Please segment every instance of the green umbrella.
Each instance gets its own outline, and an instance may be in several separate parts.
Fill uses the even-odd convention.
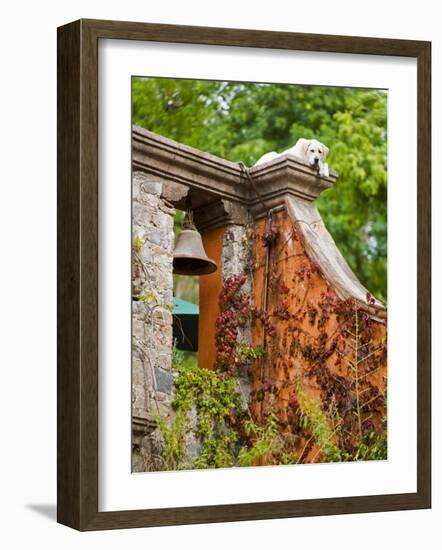
[[[173,335],[176,347],[181,350],[194,351],[198,351],[198,332],[199,310],[199,305],[174,297],[173,300],[173,309],[172,313],[173,317]]]

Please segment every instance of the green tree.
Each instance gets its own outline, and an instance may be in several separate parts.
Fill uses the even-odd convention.
[[[317,205],[329,230],[352,268],[367,288],[380,299],[387,300],[386,269],[387,231],[387,95],[384,91],[351,88],[270,84],[216,82],[199,80],[151,79],[133,78],[133,123],[165,136],[233,161],[242,161],[251,167],[262,154],[272,150],[281,151],[291,146],[301,137],[319,139],[330,148],[329,165],[340,174],[336,186],[322,194]]]

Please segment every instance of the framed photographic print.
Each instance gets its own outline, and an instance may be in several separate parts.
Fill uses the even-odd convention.
[[[430,395],[430,42],[85,20],[58,29],[58,521],[80,530],[87,530],[427,508],[431,506]]]

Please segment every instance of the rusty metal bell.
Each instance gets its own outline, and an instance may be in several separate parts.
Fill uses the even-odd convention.
[[[173,272],[176,274],[192,276],[206,275],[217,271],[217,264],[208,257],[204,249],[202,239],[200,233],[195,229],[183,229],[179,234],[176,241],[173,257]]]

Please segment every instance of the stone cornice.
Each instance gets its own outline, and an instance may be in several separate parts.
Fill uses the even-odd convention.
[[[135,437],[143,437],[153,432],[157,427],[157,422],[153,418],[144,416],[138,416],[134,415],[132,418],[132,431]]]
[[[240,205],[250,210],[255,218],[264,214],[266,210],[284,203],[284,198],[288,195],[312,201],[324,190],[332,187],[338,175],[332,170],[328,178],[319,176],[316,170],[292,156],[281,156],[270,162],[248,169],[249,175],[253,178],[254,186],[251,185],[240,165],[163,137],[139,127],[134,126],[132,132],[133,155],[132,159],[133,169],[143,171],[160,180],[187,187],[192,195],[199,193],[207,198],[201,204],[207,203],[207,208],[216,199],[227,200]],[[261,199],[257,194],[254,185],[258,189]],[[266,202],[264,208],[261,198]]]
[[[132,162],[134,170],[140,170],[165,180],[187,186],[192,190],[198,190],[216,197],[220,197],[243,203],[248,203],[248,190],[241,183],[241,170],[238,164],[222,159],[218,157],[163,137],[139,127],[133,127],[132,136]]]
[[[284,155],[272,161],[249,169],[249,173],[258,188],[266,206],[272,208],[283,204],[287,195],[296,197],[311,201],[315,200],[323,190],[331,188],[336,181],[337,175],[334,171],[330,171],[330,177],[326,178],[318,175],[317,171],[291,155]],[[260,199],[255,193],[249,198],[249,206],[254,217],[266,214]]]

